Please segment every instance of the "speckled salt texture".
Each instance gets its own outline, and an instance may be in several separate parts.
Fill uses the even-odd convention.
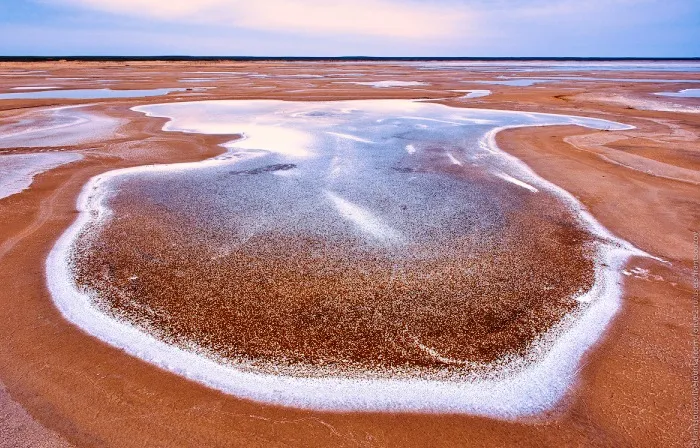
[[[0,199],[8,197],[21,192],[30,187],[34,177],[39,174],[65,164],[79,160],[83,157],[79,154],[71,153],[37,153],[33,154],[24,154],[0,155]]]
[[[100,339],[155,365],[235,396],[272,404],[336,411],[413,411],[443,413],[466,413],[509,419],[546,411],[562,399],[576,380],[581,357],[596,343],[619,308],[621,295],[621,270],[632,255],[647,255],[611,234],[591,216],[572,195],[539,177],[519,160],[501,151],[494,142],[497,131],[510,127],[572,124],[599,129],[624,130],[632,127],[599,119],[534,113],[452,108],[443,105],[397,100],[329,102],[237,101],[211,101],[142,106],[134,109],[150,116],[171,118],[164,130],[213,134],[242,134],[245,138],[227,143],[228,154],[202,162],[140,167],[112,171],[93,178],[84,188],[76,204],[81,214],[55,245],[46,261],[48,287],[58,308],[68,320]],[[172,346],[124,321],[117,320],[100,311],[90,295],[76,288],[70,261],[74,245],[84,229],[110,219],[109,197],[120,180],[136,176],[168,176],[191,171],[202,177],[254,159],[262,163],[281,159],[309,165],[307,174],[299,169],[288,170],[278,178],[285,182],[301,181],[301,188],[320,189],[325,202],[343,219],[333,221],[336,226],[344,225],[368,244],[402,245],[413,231],[372,205],[372,198],[394,194],[390,185],[370,183],[358,173],[376,157],[415,157],[425,150],[426,142],[437,137],[460,138],[461,145],[450,150],[448,159],[472,166],[526,194],[554,194],[574,213],[580,225],[596,237],[595,281],[593,287],[575,298],[586,307],[569,316],[537,340],[525,358],[494,366],[492,371],[455,380],[396,377],[298,377],[257,372],[234,364],[220,362],[215,356],[192,347]],[[317,172],[324,165],[317,183],[304,184],[305,175]],[[284,223],[288,216],[273,213],[270,217]]]

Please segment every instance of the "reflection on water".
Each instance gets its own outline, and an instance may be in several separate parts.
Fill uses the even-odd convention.
[[[101,89],[86,89],[64,90],[55,90],[31,92],[11,93],[0,94],[0,99],[86,99],[117,98],[148,97],[165,95],[172,92],[179,91],[185,91],[188,89],[182,88],[166,88],[135,90],[116,90],[105,88]]]
[[[685,89],[677,92],[662,92],[656,93],[656,95],[663,96],[671,97],[694,98],[700,98],[700,89]]]
[[[515,178],[519,175],[503,157],[489,152],[480,141],[482,135],[496,127],[528,124],[577,123],[595,127],[612,128],[620,127],[606,121],[546,115],[452,109],[444,106],[403,101],[365,101],[310,104],[273,101],[214,101],[145,106],[136,109],[157,116],[173,116],[167,129],[201,133],[232,134],[243,133],[245,138],[227,145],[233,153],[247,156],[236,163],[234,171],[227,165],[179,173],[153,174],[154,181],[144,188],[149,197],[173,208],[192,206],[191,215],[215,229],[224,229],[247,238],[256,233],[297,228],[316,231],[326,236],[350,231],[353,227],[334,216],[332,201],[322,199],[330,192],[364,208],[408,238],[448,238],[458,231],[454,216],[469,215],[473,224],[497,218],[500,201],[493,201],[488,192],[490,182],[511,189],[513,184],[504,183],[501,173],[508,172]],[[293,165],[295,169],[264,176],[234,175],[281,164]],[[225,238],[230,244],[237,239],[229,234]],[[460,177],[445,174],[458,170]],[[227,218],[233,214],[238,217],[234,222]]]

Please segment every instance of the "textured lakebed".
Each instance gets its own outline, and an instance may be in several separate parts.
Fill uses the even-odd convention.
[[[53,250],[48,262],[50,287],[62,311],[88,331],[148,360],[228,392],[264,401],[320,408],[462,410],[492,415],[529,413],[551,405],[561,396],[583,351],[598,337],[615,311],[619,294],[617,269],[634,250],[608,234],[567,195],[494,147],[493,136],[503,126],[574,124],[613,130],[627,127],[602,120],[515,112],[456,109],[434,104],[393,100],[304,103],[273,101],[216,101],[144,106],[135,109],[153,116],[172,118],[165,130],[231,135],[226,155],[200,163],[145,167],[112,172],[94,179],[85,189],[79,205],[83,214]]]

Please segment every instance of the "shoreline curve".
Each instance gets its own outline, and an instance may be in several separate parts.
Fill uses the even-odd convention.
[[[491,129],[481,138],[482,143],[514,164],[529,181],[560,197],[589,231],[600,238],[597,249],[594,286],[578,300],[592,303],[579,315],[568,317],[562,327],[548,333],[551,345],[541,358],[511,376],[461,382],[418,379],[372,379],[287,377],[244,371],[192,352],[167,344],[132,326],[101,313],[88,296],[74,288],[68,259],[74,241],[81,231],[92,222],[109,216],[110,211],[102,205],[103,196],[99,195],[101,185],[122,174],[172,169],[185,170],[231,162],[227,154],[198,162],[142,166],[113,170],[94,177],[84,186],[77,200],[78,217],[57,241],[46,259],[46,281],[54,303],[65,318],[89,334],[149,363],[220,391],[242,398],[272,404],[327,411],[394,411],[440,413],[464,413],[506,419],[511,419],[536,414],[550,409],[562,399],[576,378],[579,362],[584,355],[600,338],[619,308],[621,298],[620,271],[630,257],[649,255],[616,237],[600,224],[570,193],[538,176],[523,162],[499,149],[494,138],[502,129],[525,126],[517,125]],[[584,118],[566,115],[535,114],[541,116]],[[597,121],[618,125],[606,120]]]

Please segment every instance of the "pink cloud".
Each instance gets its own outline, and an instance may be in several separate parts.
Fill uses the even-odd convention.
[[[435,39],[453,37],[463,34],[469,29],[470,15],[463,9],[452,6],[392,0],[338,0],[334,1],[314,0],[197,0],[52,0],[56,2],[67,3],[95,10],[150,19],[195,23],[205,23],[258,30],[292,32],[307,34],[379,36],[401,38],[426,38]]]

